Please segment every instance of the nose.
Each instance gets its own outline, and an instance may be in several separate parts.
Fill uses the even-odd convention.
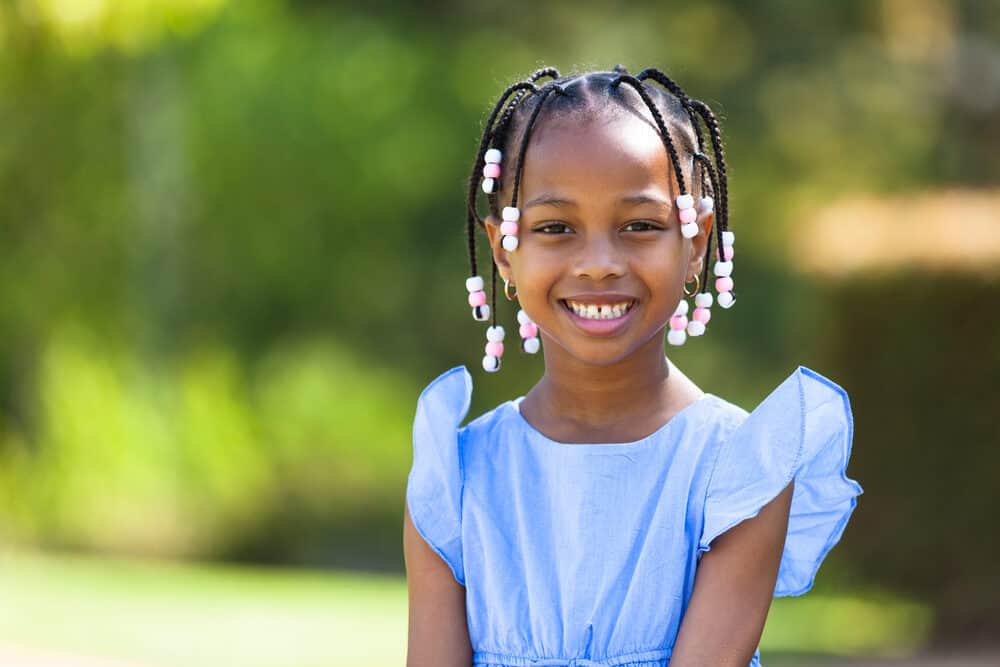
[[[595,281],[617,278],[625,274],[627,265],[623,250],[613,239],[601,234],[596,234],[588,237],[580,248],[574,264],[574,276],[580,278],[585,278]]]

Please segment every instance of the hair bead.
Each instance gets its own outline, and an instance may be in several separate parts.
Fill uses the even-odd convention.
[[[500,226],[500,230],[503,235],[517,236],[519,227],[517,223],[509,220],[504,220]]]
[[[733,263],[729,261],[717,261],[714,266],[713,271],[717,277],[727,277],[731,275],[733,268]]]
[[[488,327],[486,332],[487,340],[491,342],[502,342],[505,337],[505,332],[503,327],[499,325]]]
[[[481,322],[489,320],[490,316],[490,309],[489,305],[480,305],[482,306],[477,306],[472,309],[473,319]]]
[[[497,372],[500,368],[500,358],[488,354],[483,357],[482,361],[482,365],[485,371],[490,372]]]
[[[687,334],[690,336],[699,336],[704,335],[706,330],[706,326],[704,322],[699,320],[692,320],[688,323],[687,330]]]
[[[484,290],[484,281],[482,277],[477,275],[478,276],[473,276],[466,279],[466,288],[469,293],[480,291]]]
[[[487,303],[487,297],[485,291],[479,290],[469,294],[468,298],[468,302],[471,307],[482,306]]]

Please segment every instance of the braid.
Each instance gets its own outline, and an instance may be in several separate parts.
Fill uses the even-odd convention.
[[[706,172],[712,184],[713,193],[718,192],[718,182],[716,172],[708,156],[701,152],[697,152],[693,156],[697,163],[701,165],[703,175]],[[708,268],[711,261],[712,243],[712,236],[711,233],[708,237],[701,283],[703,292],[708,291],[707,285],[708,275]],[[722,249],[722,230],[716,220],[715,229],[716,235],[718,238],[718,247]]]
[[[512,193],[511,206],[517,208],[517,201],[523,169],[524,160],[530,137],[531,132],[538,116],[543,107],[546,100],[552,92],[558,91],[563,95],[567,94],[564,88],[554,82],[544,85],[539,91],[539,99],[528,120],[524,134],[521,141],[521,146],[519,151]]]
[[[718,223],[721,231],[728,230],[728,194],[727,171],[720,128],[716,119],[710,108],[702,102],[692,99],[692,106],[704,120],[709,130],[717,165],[718,183],[716,190],[719,201],[719,210]]]
[[[645,89],[641,81],[629,75],[620,75],[611,82],[612,88],[617,88],[620,83],[627,83],[636,90],[653,115],[660,132],[662,140],[667,150],[676,173],[680,195],[686,194],[687,192],[678,154],[661,113]]]
[[[721,231],[728,230],[728,193],[727,172],[721,133],[717,120],[709,107],[701,101],[690,99],[677,83],[655,68],[649,68],[637,75],[638,79],[652,78],[665,87],[679,99],[691,117],[692,123],[698,142],[698,151],[704,153],[704,143],[698,121],[699,117],[703,120],[709,131],[717,164],[718,181],[713,180],[713,192],[719,200],[719,212],[717,228],[719,229],[721,245]]]
[[[704,152],[704,140],[700,125],[698,121],[699,116],[693,107],[691,99],[687,95],[680,86],[664,73],[655,68],[647,68],[638,74],[636,78],[641,81],[651,78],[665,87],[677,98],[688,113],[696,138],[698,152]],[[703,171],[702,180],[702,187],[705,188],[704,173]]]
[[[476,210],[476,194],[479,184],[485,156],[491,136],[494,123],[504,105],[512,94],[523,89],[537,90],[533,83],[527,82],[518,82],[507,88],[501,96],[491,113],[485,125],[484,131],[470,177],[467,201],[467,220],[466,231],[471,272],[474,277],[478,272],[475,247],[475,224],[483,224]]]
[[[506,146],[506,136],[509,125],[521,102],[529,94],[529,89],[522,89],[517,92],[492,131],[492,146],[505,152]],[[557,69],[550,67],[545,67],[535,71],[528,79],[533,84],[542,78],[549,77],[557,80],[560,75]],[[487,198],[489,203],[491,213],[499,215],[496,200],[502,187],[499,179],[493,192],[488,194]],[[530,92],[538,92],[535,90]]]

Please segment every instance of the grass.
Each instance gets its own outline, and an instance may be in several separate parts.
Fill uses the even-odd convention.
[[[145,667],[201,667],[229,665],[244,667],[378,667],[405,664],[407,601],[405,580],[400,576],[379,576],[345,573],[180,563],[13,552],[0,556],[0,644],[79,655],[115,658]],[[763,658],[785,654],[905,654],[918,648],[931,620],[929,610],[913,603],[877,595],[834,596],[812,593],[800,599],[775,599],[761,645]]]

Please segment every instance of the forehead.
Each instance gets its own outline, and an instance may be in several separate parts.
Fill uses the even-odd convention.
[[[624,194],[653,190],[670,201],[675,181],[672,166],[658,131],[652,121],[629,112],[619,113],[596,112],[581,117],[547,119],[535,126],[525,158],[519,198],[522,202],[541,192],[561,194],[578,201],[616,201]]]

